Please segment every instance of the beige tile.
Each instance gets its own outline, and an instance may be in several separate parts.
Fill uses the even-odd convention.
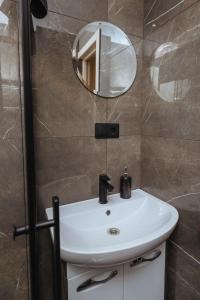
[[[199,0],[189,0],[185,1],[175,0],[169,0],[167,1],[163,0],[159,1],[151,0],[145,0],[144,3],[144,32],[145,36],[156,30],[156,29],[164,24],[169,20],[176,16],[186,9],[187,9],[192,5],[198,1]]]
[[[199,241],[199,197],[200,193],[199,184],[200,180],[199,173],[199,162],[200,142],[196,141],[171,139],[151,137],[144,137],[142,141],[142,185],[144,189],[154,195],[159,197],[163,200],[169,201],[174,206],[177,208],[180,216],[178,225],[171,238],[175,242],[196,259],[200,260]]]
[[[13,300],[11,299],[22,300],[28,299],[27,266],[27,259],[25,238],[21,237],[18,241],[14,242],[12,239],[13,223],[19,226],[25,224],[24,182],[23,171],[23,162],[21,142],[21,127],[20,86],[19,63],[18,11],[17,4],[13,1],[1,1],[0,8],[1,17],[0,32],[0,101],[0,194],[0,279],[1,283],[0,294],[0,299]]]
[[[0,41],[3,42],[3,41],[9,43],[18,43],[18,6],[14,1],[4,0],[6,1],[2,1],[0,7],[0,13],[1,11],[3,18],[4,16],[4,22],[1,23],[0,30]],[[12,47],[12,45],[9,46]]]
[[[2,299],[10,300],[14,299],[19,300],[24,300],[28,299],[28,288],[27,290],[28,285],[27,280],[28,276],[27,271],[27,261],[26,244],[24,236],[20,238],[21,240],[20,242],[12,240],[12,235],[0,235],[0,253],[1,257],[0,264],[0,278],[1,282],[0,297]]]
[[[199,186],[198,184],[200,180],[199,173],[199,160],[200,142],[198,142],[187,140],[168,139],[164,138],[148,137],[143,137],[142,142],[142,185],[146,189],[159,196],[164,200],[172,200],[176,197],[184,196],[189,193],[196,193],[200,192]]]
[[[94,95],[84,88],[74,72],[71,55],[71,48],[75,35],[67,33],[67,27],[65,33],[61,25],[62,30],[57,29],[53,30],[47,29],[43,27],[38,27],[36,34],[36,53],[33,59],[33,90],[35,113],[36,136],[57,136],[61,137],[78,136],[94,136],[94,126],[95,122],[104,122],[106,118],[106,110],[107,100],[99,98]],[[70,31],[73,26],[71,25]]]
[[[167,281],[166,295],[166,299],[169,300],[173,299],[188,300],[192,299],[193,300],[199,300],[200,298],[199,294],[190,286],[189,286],[187,282],[173,270],[169,270],[168,272],[166,281]]]
[[[16,108],[20,108],[21,100],[20,92],[20,88],[18,85],[6,84],[2,84],[4,83],[0,84],[0,109]]]
[[[0,186],[0,213],[1,217],[0,222],[0,231],[4,233],[12,232],[12,225],[15,224],[20,225],[25,223],[25,213],[24,198],[23,189],[24,185],[23,170],[22,161],[21,144],[20,140],[4,140],[0,139],[0,163],[1,167]]]
[[[55,0],[51,0],[48,2],[49,10],[51,11],[59,13],[79,19],[81,19],[91,21],[96,21],[107,20],[108,11],[108,7],[107,0],[100,0],[102,1],[94,0],[83,0],[85,1],[78,0],[74,1],[72,0],[68,1],[62,0],[61,1]]]
[[[83,27],[88,24],[87,20],[85,21],[56,13],[49,11],[46,17],[42,19],[33,18],[33,22],[35,27],[36,27],[36,33],[38,28],[42,28],[47,29],[58,32],[68,33],[68,34],[73,36],[77,34],[82,28]]]
[[[94,138],[80,137],[72,137],[70,138],[42,138],[36,140],[36,151],[37,165],[36,163],[38,184],[40,191],[40,196],[42,197],[46,207],[51,206],[51,197],[55,195],[59,196],[62,204],[80,200],[84,200],[98,195],[98,178],[100,173],[105,173],[106,169],[106,140],[95,140]]]
[[[170,20],[162,25],[155,28],[157,29],[153,31],[148,33],[149,34],[144,37],[152,41],[156,41],[162,43],[169,41],[169,42],[173,41],[177,38],[177,41],[190,38],[192,39],[196,36],[195,31],[198,35],[199,14],[200,6],[200,4],[198,0],[197,1],[194,5],[185,10],[174,18],[170,18]]]
[[[198,233],[200,224],[200,203],[199,196],[200,198],[200,193],[198,190],[197,192],[193,192],[180,196],[176,197],[170,201],[170,205],[171,204],[175,207],[176,207],[179,212],[179,220],[181,224],[182,224],[189,229]],[[197,186],[199,185],[198,183]]]
[[[200,51],[199,53],[200,40],[200,36],[198,31],[199,21],[195,12],[195,6],[198,12],[200,8],[199,2],[173,20],[155,32],[152,36],[157,42],[146,40],[144,44],[144,50],[145,56],[143,64],[143,72],[144,76],[143,81],[143,98],[142,130],[144,135],[149,135],[193,139],[199,139],[199,116],[200,112],[199,107],[199,66]]]
[[[137,57],[138,58],[142,58],[143,56],[143,39],[134,35],[128,34],[128,38],[129,38],[135,50]]]
[[[139,37],[143,37],[143,2],[139,0],[134,0],[132,1],[128,0],[108,0],[108,21],[118,26],[124,31],[127,33],[139,36]]]
[[[200,3],[196,3],[188,9],[183,10],[195,1],[184,1],[168,14],[164,14],[156,23],[157,27],[153,29],[145,25],[144,55],[143,64],[143,93],[142,124],[142,161],[141,168],[143,189],[169,202],[177,208],[180,217],[179,222],[170,240],[178,246],[171,244],[167,264],[167,299],[200,299],[199,291],[200,283],[195,274],[198,272],[200,258],[199,243],[199,197],[200,193],[199,186],[199,155],[200,151],[199,132],[199,84],[199,52],[200,36],[198,31]],[[152,1],[145,1],[145,15],[149,14],[145,21],[146,22],[161,14],[179,1],[154,1],[155,5],[151,11]]]
[[[21,112],[20,108],[6,107],[8,108],[0,108],[0,137],[1,139],[5,139],[21,137]]]
[[[0,84],[8,85],[8,84],[12,87],[17,87],[20,85],[19,76],[19,55],[18,46],[16,43],[12,43],[2,42],[0,37],[0,50],[1,48],[0,55],[1,68],[0,73]]]
[[[107,174],[111,177],[111,182],[114,187],[114,192],[119,192],[119,188],[120,178],[124,171],[124,167],[127,166],[129,174],[132,178],[133,188],[139,187],[140,183],[140,145],[141,141],[140,136],[122,136],[118,139],[112,139],[107,141]]]
[[[185,251],[190,255],[197,261],[199,262],[200,260],[199,240],[199,231],[196,231],[186,226],[180,221],[176,229],[172,235],[170,239],[174,242]]]
[[[179,276],[184,280],[186,281],[188,285],[198,293],[200,294],[200,279],[198,275],[200,271],[200,264],[188,255],[179,247],[178,247],[171,242],[168,243],[167,252],[167,268],[176,271],[177,276]]]
[[[122,95],[116,98],[108,99],[107,114],[107,122],[116,122],[120,124],[120,136],[125,136],[136,135],[141,133],[141,115],[142,99],[141,88],[142,64],[140,59],[138,58],[137,74],[132,86],[129,91]]]

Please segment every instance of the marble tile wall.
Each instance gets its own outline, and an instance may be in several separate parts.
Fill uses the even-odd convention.
[[[111,177],[116,193],[119,189],[119,178],[123,171],[124,166],[128,165],[135,187],[140,185],[140,156],[141,132],[140,127],[141,105],[142,48],[143,26],[143,2],[138,0],[130,1],[125,0],[121,1],[95,0],[80,1],[48,0],[49,10],[47,17],[41,20],[34,20],[36,30],[34,34],[35,44],[35,53],[32,58],[34,110],[35,120],[36,161],[39,215],[42,219],[44,208],[51,206],[51,199],[52,195],[58,195],[62,204],[78,201],[93,197],[98,195],[98,175],[106,172]],[[91,21],[109,21],[120,27],[126,32],[136,48],[138,60],[138,70],[135,82],[131,89],[124,96],[114,99],[105,99],[97,97],[86,90],[79,81],[73,69],[71,51],[74,39],[81,28]],[[40,292],[40,300],[52,299],[50,258],[51,244],[50,237],[43,234],[39,236],[40,252],[40,279],[44,287]],[[116,140],[95,140],[94,135],[95,122],[120,122],[120,138]]]
[[[200,241],[199,237],[200,203],[200,180],[199,165],[200,157],[199,96],[200,88],[199,84],[200,40],[199,22],[200,8],[200,1],[145,1],[144,9],[145,13],[144,31],[145,35],[144,46],[143,73],[143,96],[142,119],[142,138],[141,157],[142,188],[172,204],[178,209],[180,216],[180,221],[178,226],[171,238],[168,247],[167,280],[167,299],[172,300],[200,299]]]
[[[171,19],[177,16],[181,12],[185,10],[191,6],[196,2],[198,2],[198,0],[166,0],[168,1],[160,0],[144,0],[145,5],[144,6],[144,36],[145,36],[154,31],[158,25],[159,26],[163,25],[166,23]]]
[[[36,29],[35,36],[36,51],[33,57],[33,88],[35,115],[35,127],[37,162],[37,179],[40,195],[45,207],[50,205],[50,198],[52,194],[58,194],[61,198],[62,203],[66,203],[93,197],[98,194],[98,174],[105,172],[110,175],[117,191],[119,187],[119,177],[125,165],[130,165],[130,172],[137,187],[140,183],[140,129],[141,95],[142,45],[142,21],[143,6],[140,1],[89,1],[84,2],[78,1],[60,1],[50,0],[48,16],[42,20],[35,20]],[[90,93],[82,86],[74,73],[71,56],[71,48],[76,35],[83,26],[94,20],[101,20],[110,21],[122,28],[128,34],[136,49],[138,58],[138,73],[134,84],[128,93],[116,99],[102,99]],[[120,138],[116,141],[95,140],[94,135],[94,126],[96,122],[107,122],[120,122]],[[125,151],[130,152],[128,156],[123,155]],[[133,27],[132,19],[136,20]],[[133,152],[134,159],[130,156]],[[117,164],[111,164],[116,160]]]
[[[116,191],[118,192],[119,178],[124,166],[128,165],[135,187],[142,185],[143,189],[169,202],[179,209],[180,222],[168,245],[167,282],[167,300],[193,300],[200,299],[199,267],[200,263],[199,240],[199,205],[200,186],[199,163],[200,159],[199,118],[200,113],[198,104],[199,86],[200,37],[199,26],[200,2],[196,0],[180,1],[176,0],[164,1],[144,0],[144,31],[145,37],[143,50],[143,3],[139,0],[67,1],[49,0],[49,13],[45,19],[35,21],[35,54],[32,58],[35,125],[36,157],[39,217],[44,218],[44,208],[51,205],[51,196],[57,194],[63,204],[97,196],[98,192],[98,175],[103,172],[110,175]],[[8,25],[0,24],[0,96],[0,155],[2,175],[0,177],[0,211],[1,215],[0,228],[0,251],[3,257],[0,261],[0,277],[2,284],[0,290],[0,299],[27,299],[26,266],[26,245],[23,239],[12,244],[10,223],[24,223],[23,177],[21,133],[20,92],[17,3],[11,0],[6,0],[0,6],[1,12],[8,17]],[[81,85],[73,71],[71,56],[71,49],[75,36],[84,25],[95,20],[109,21],[120,27],[126,32],[136,48],[138,63],[138,70],[135,82],[129,92],[116,99],[101,99],[91,94]],[[40,300],[52,299],[51,262],[51,242],[48,234],[44,233],[39,236],[40,254],[40,279],[43,287],[40,292]],[[120,122],[120,138],[116,140],[100,141],[94,139],[94,123],[107,122]]]
[[[17,3],[9,0],[5,0],[0,2],[0,283],[0,300],[23,300],[28,299],[27,276],[26,240],[22,237],[15,242],[12,239],[12,224],[16,224],[20,225],[25,224],[24,182],[23,175],[23,161],[22,146],[21,123],[20,80],[19,61],[20,63],[19,46],[19,12]]]
[[[199,69],[200,53],[199,24],[200,2],[196,0],[180,1],[145,1],[144,10],[144,31],[145,37],[143,50],[143,1],[114,0],[94,1],[65,1],[49,0],[49,15],[44,19],[35,21],[35,54],[32,58],[33,66],[33,85],[37,171],[37,177],[39,217],[44,218],[44,208],[51,205],[51,196],[57,194],[63,204],[90,198],[98,194],[98,175],[103,172],[110,175],[116,191],[118,191],[119,178],[124,166],[128,165],[135,187],[142,185],[143,189],[169,202],[179,209],[180,222],[168,245],[167,282],[167,299],[172,300],[200,299],[199,267],[200,263],[199,240],[199,197],[200,193],[199,162],[200,154],[198,97],[199,93]],[[0,73],[0,126],[0,155],[2,175],[0,181],[0,211],[1,215],[0,228],[0,251],[3,257],[0,261],[0,277],[2,284],[0,290],[0,299],[27,299],[26,266],[26,242],[22,239],[14,244],[11,240],[12,231],[10,223],[24,223],[23,176],[21,136],[20,92],[17,3],[6,0],[1,5],[0,9],[8,18],[8,26],[0,25],[1,68]],[[138,70],[135,82],[129,92],[116,99],[100,99],[84,89],[74,73],[71,60],[71,48],[77,32],[87,23],[96,20],[109,21],[119,26],[126,32],[136,48],[138,63]],[[40,256],[40,277],[41,283],[40,300],[52,299],[51,258],[51,242],[48,234],[44,233],[39,236]],[[120,123],[120,138],[116,140],[100,141],[94,139],[94,123],[107,121]]]

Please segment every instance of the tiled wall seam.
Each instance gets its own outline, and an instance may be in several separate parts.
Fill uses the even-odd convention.
[[[166,24],[171,22],[172,21],[180,15],[182,14],[193,6],[198,5],[198,3],[200,0],[195,0],[197,1],[193,3],[189,6],[183,9],[179,12],[177,12],[174,16],[168,17],[166,21],[164,23],[160,24],[154,28],[153,27],[153,31],[150,34],[153,32],[153,33],[160,29],[161,27],[166,26]],[[148,33],[146,36],[144,32],[145,32],[145,26],[146,26],[151,23],[155,23],[153,22],[158,21],[164,16],[168,14],[164,13],[162,14],[154,19],[154,20],[149,21],[146,25],[145,23],[144,26],[143,37],[145,37],[145,40],[154,41],[154,40],[148,38]],[[171,12],[171,10],[168,11]],[[182,0],[184,1],[186,0]]]
[[[192,139],[178,136],[177,137],[175,136],[173,137],[169,135],[155,135],[142,133],[143,138],[144,137],[151,138],[163,138],[171,140],[190,141],[196,142],[200,142],[200,137],[199,139],[191,138]]]
[[[200,265],[200,261],[199,260],[195,258],[191,255],[185,250],[183,249],[185,248],[183,248],[175,242],[173,240],[169,239],[170,242],[182,252],[196,263]]]
[[[190,285],[188,281],[183,278],[180,273],[178,273],[173,269],[169,268],[169,270],[176,274],[176,276],[180,278],[186,285],[186,287],[187,285],[189,289],[190,288],[196,295],[200,296],[200,294],[194,287]],[[169,300],[171,300],[170,298]],[[191,298],[190,300],[192,300]]]
[[[67,17],[67,18],[79,21],[85,22],[85,24],[87,24],[94,21],[90,21],[86,19],[81,18],[77,18],[73,16],[58,12],[52,10],[48,10],[48,12],[55,14],[59,16],[59,15],[62,16]],[[142,35],[138,35],[131,32],[125,31],[126,34],[131,36],[134,37],[141,39],[143,39],[143,33]],[[13,1],[18,1],[16,0],[10,0]],[[106,21],[109,22],[109,20]]]

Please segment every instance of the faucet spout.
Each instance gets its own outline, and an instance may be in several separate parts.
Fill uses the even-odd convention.
[[[108,193],[109,192],[113,192],[111,191],[115,188],[108,182],[105,183]]]
[[[108,202],[107,199],[107,193],[109,192],[113,192],[111,191],[115,188],[110,184],[110,178],[105,174],[101,174],[99,177],[99,203],[102,204],[106,204]]]

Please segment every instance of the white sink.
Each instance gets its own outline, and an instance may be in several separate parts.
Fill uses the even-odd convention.
[[[61,257],[64,261],[79,265],[93,267],[103,267],[116,264],[120,264],[133,259],[155,248],[165,241],[170,235],[176,226],[178,219],[178,213],[176,209],[170,205],[151,195],[139,189],[132,191],[131,199],[121,199],[119,194],[108,196],[108,204],[99,204],[98,198],[93,199],[71,204],[60,206],[60,227],[61,249]],[[48,219],[52,219],[52,208],[48,208],[46,211]],[[113,234],[110,234],[110,228]]]

